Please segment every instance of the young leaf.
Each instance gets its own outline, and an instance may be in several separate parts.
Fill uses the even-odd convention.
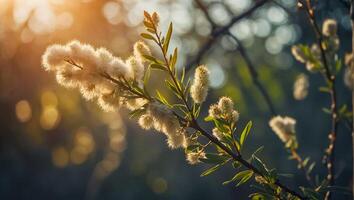
[[[219,169],[221,167],[229,161],[230,160],[226,160],[226,161],[217,165],[213,166],[213,167],[208,169],[201,174],[201,177],[207,176]]]
[[[146,39],[156,41],[156,39],[151,35],[147,33],[143,33],[139,34],[142,35],[140,36]]]
[[[222,155],[216,154],[207,153],[205,156],[207,157],[205,159],[203,158],[200,159],[202,162],[212,164],[216,164],[224,162],[228,159],[229,159],[229,156]]]
[[[209,121],[213,121],[215,119],[211,116],[208,116],[204,118],[204,121],[208,122]]]
[[[252,125],[252,121],[249,121],[246,126],[242,132],[240,138],[240,142],[242,148],[243,144],[247,137],[251,129]]]
[[[244,170],[246,171],[242,171],[236,174],[231,180],[223,182],[223,185],[230,184],[228,183],[234,182],[240,180],[236,186],[238,186],[248,181],[253,175],[253,171],[251,170]]]
[[[174,51],[171,61],[170,66],[171,64],[171,71],[174,71],[175,70],[175,66],[177,61],[178,53],[177,52],[177,48],[175,48]]]
[[[163,70],[161,71],[166,71],[166,68],[163,66],[159,64],[154,63],[150,65],[150,68],[154,69]]]
[[[166,35],[163,45],[163,50],[165,54],[167,53],[171,37],[173,29],[173,27],[172,23],[170,23],[167,34]]]

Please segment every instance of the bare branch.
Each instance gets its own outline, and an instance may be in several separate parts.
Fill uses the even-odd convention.
[[[260,7],[264,5],[265,3],[269,1],[270,0],[259,0],[250,8],[241,14],[232,18],[228,24],[219,28],[214,29],[207,41],[203,44],[198,53],[193,60],[190,61],[186,66],[186,71],[190,70],[194,65],[199,64],[200,61],[204,55],[213,45],[217,39],[221,36],[225,34],[227,34],[228,31],[233,25],[251,14]]]

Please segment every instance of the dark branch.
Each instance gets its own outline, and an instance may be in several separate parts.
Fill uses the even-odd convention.
[[[217,28],[214,29],[207,41],[203,44],[195,58],[188,63],[187,63],[186,67],[186,71],[190,70],[194,65],[199,64],[200,61],[204,55],[213,45],[217,39],[221,36],[225,34],[227,34],[228,31],[233,25],[251,14],[260,7],[264,5],[265,3],[269,1],[270,0],[259,0],[250,8],[241,14],[232,18],[229,23],[224,26]]]

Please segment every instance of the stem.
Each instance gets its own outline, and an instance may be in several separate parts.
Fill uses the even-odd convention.
[[[328,64],[325,51],[322,44],[323,42],[323,36],[321,31],[318,25],[315,17],[313,8],[312,8],[310,0],[306,0],[306,8],[305,10],[307,14],[309,20],[314,30],[316,37],[318,45],[321,51],[321,56],[323,63],[325,76],[327,80],[330,89],[331,107],[331,130],[328,136],[329,140],[329,144],[326,150],[326,161],[328,174],[327,179],[329,183],[329,186],[333,186],[335,183],[334,176],[335,170],[334,166],[335,160],[334,152],[337,133],[338,120],[337,119],[337,106],[336,97],[335,80],[335,76],[332,74]],[[327,191],[325,199],[331,199],[331,193]]]
[[[186,72],[187,72],[191,69],[193,65],[198,64],[206,52],[211,49],[211,48],[218,38],[226,33],[229,29],[231,27],[236,23],[240,21],[251,14],[259,8],[269,1],[270,0],[258,0],[260,1],[256,1],[254,5],[247,10],[240,14],[232,18],[229,23],[213,31],[208,38],[208,39],[202,46],[195,57],[195,59],[191,60],[186,66]]]
[[[244,159],[242,158],[241,154],[239,154],[237,155],[228,148],[223,144],[216,138],[213,136],[209,134],[203,129],[201,128],[195,119],[193,119],[193,121],[191,123],[191,127],[199,131],[202,135],[206,137],[212,142],[219,147],[229,155],[236,161],[239,162],[245,167],[251,170],[256,174],[265,178],[265,175],[263,174],[255,167],[250,163]],[[301,199],[305,199],[304,197],[299,194],[295,191],[291,189],[284,185],[277,179],[274,183],[276,185],[282,189],[286,192]]]
[[[354,0],[351,1],[350,14],[352,29],[352,56],[354,56],[354,6]],[[352,175],[352,196],[354,200],[354,116],[353,114],[352,131],[352,150],[353,156],[352,160],[353,164]],[[354,91],[352,88],[352,111],[354,107]],[[354,64],[352,61],[350,66],[353,71],[354,68]],[[352,85],[354,85],[354,79],[351,81],[353,82]]]
[[[254,173],[263,177],[265,177],[265,175],[261,172],[249,162],[243,159],[240,153],[236,154],[219,141],[218,139],[213,136],[209,134],[203,129],[198,124],[193,112],[188,103],[187,99],[184,94],[184,93],[180,87],[172,70],[171,71],[170,63],[164,50],[163,49],[163,45],[160,37],[158,33],[156,25],[152,22],[151,22],[155,31],[155,35],[157,39],[157,44],[162,52],[166,67],[171,78],[177,89],[177,91],[181,97],[182,100],[184,104],[187,108],[190,114],[191,119],[190,120],[188,124],[190,128],[192,128],[200,132],[203,136],[207,137],[210,141],[222,149],[229,155],[231,156],[233,160],[240,162],[243,166],[253,171]],[[286,192],[301,199],[305,199],[305,198],[295,191],[291,189],[284,185],[277,179],[274,183],[276,185],[282,189]]]
[[[291,153],[293,158],[298,162],[299,167],[303,172],[304,173],[307,180],[311,186],[313,186],[313,182],[311,177],[309,173],[308,173],[301,157],[297,152],[296,149],[291,149]]]

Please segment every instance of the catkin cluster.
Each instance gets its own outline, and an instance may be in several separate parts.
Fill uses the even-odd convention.
[[[167,142],[169,147],[173,149],[181,147],[185,149],[188,145],[188,141],[186,137],[186,132],[185,128],[181,127],[179,121],[168,107],[160,103],[156,102],[152,102],[148,105],[146,114],[142,115],[139,119],[139,125],[144,129],[149,129],[153,128],[156,130],[165,134],[167,138]]]
[[[142,102],[136,99],[129,101],[125,96],[128,92],[111,80],[124,79],[128,81],[135,81],[141,85],[144,77],[146,61],[142,55],[149,55],[151,50],[142,42],[137,42],[134,46],[134,54],[126,60],[113,56],[109,51],[104,48],[100,48],[96,49],[90,45],[82,43],[76,40],[63,45],[56,44],[48,47],[42,58],[42,64],[45,70],[54,72],[58,83],[69,88],[79,88],[82,96],[88,100],[97,99],[98,104],[106,111],[115,111],[119,106],[128,104],[132,107],[141,106]]]
[[[353,66],[354,68],[353,61],[353,55],[352,53],[345,55],[345,64],[346,66],[344,74],[344,82],[347,87],[352,90],[353,90],[354,82],[354,71]]]
[[[291,148],[296,148],[296,139],[295,130],[296,120],[292,118],[287,116],[283,117],[279,116],[275,116],[277,117],[273,117],[269,122],[269,125],[274,132],[280,139],[282,142],[286,144],[286,147]]]
[[[230,123],[238,121],[239,117],[239,112],[235,110],[234,109],[234,104],[232,100],[228,97],[221,97],[218,102],[217,104],[214,104],[210,106],[209,111],[209,116],[213,117],[215,119],[221,119],[225,120]]]
[[[206,66],[202,65],[198,67],[197,66],[194,77],[194,81],[190,88],[191,96],[194,101],[195,102],[200,104],[201,103],[205,101],[208,92],[209,82],[209,71]]]
[[[308,71],[313,72],[317,72],[323,68],[323,64],[321,60],[321,50],[319,44],[314,44],[309,48],[302,45],[295,45],[290,49],[295,59],[301,63],[305,63]],[[323,40],[321,44],[323,49],[328,56],[333,56],[339,48],[340,43],[339,39],[337,35],[337,24],[335,20],[331,19],[328,19],[323,22],[322,30]]]
[[[308,94],[309,82],[308,78],[305,74],[302,74],[298,75],[295,81],[293,89],[293,95],[296,100],[302,100],[306,98]]]

